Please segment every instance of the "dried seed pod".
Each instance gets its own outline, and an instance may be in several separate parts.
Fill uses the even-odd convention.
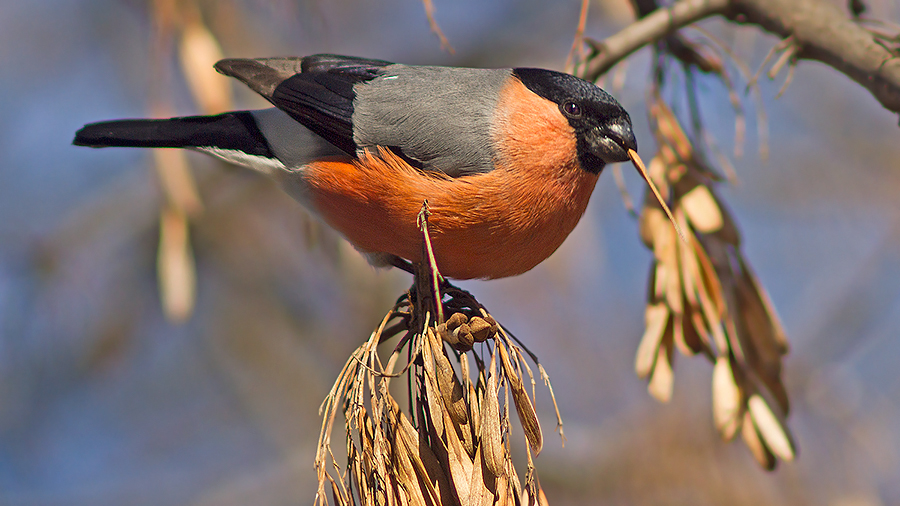
[[[670,312],[668,307],[663,303],[657,303],[652,305],[648,305],[645,310],[646,329],[639,346],[636,354],[635,367],[636,372],[639,378],[647,378],[653,370],[661,342],[662,343],[665,332],[670,319]]]
[[[754,394],[749,399],[748,406],[752,421],[765,445],[774,455],[786,461],[794,460],[796,450],[790,436],[785,427],[783,415],[774,411],[766,401],[758,394]]]
[[[468,325],[464,323],[452,332],[458,342],[455,347],[460,350],[470,350],[474,342],[474,338]]]
[[[455,425],[464,425],[468,423],[468,415],[463,394],[462,386],[453,369],[443,349],[443,345],[437,340],[432,338],[433,354],[436,378],[438,386],[444,406],[453,421]],[[428,333],[429,337],[433,336],[433,333]]]
[[[669,402],[672,396],[674,385],[673,360],[673,337],[671,333],[667,332],[663,337],[663,341],[658,349],[657,355],[648,385],[648,392],[659,401],[665,403]]]
[[[482,318],[491,326],[491,330],[490,334],[492,335],[499,332],[500,327],[494,318],[483,309],[481,310]]]
[[[424,373],[423,384],[425,392],[425,405],[428,409],[428,413],[438,435],[443,436],[445,431],[444,422],[444,411],[440,396],[440,390],[437,383],[434,361],[434,353],[432,339],[433,332],[427,327],[424,336],[426,340],[422,347],[422,358]]]
[[[742,425],[742,436],[745,443],[761,467],[768,470],[773,470],[777,462],[773,454],[764,443],[758,431],[753,422],[751,414],[748,410],[744,415]]]
[[[439,337],[445,342],[446,342],[452,346],[455,346],[460,342],[454,332],[449,329],[447,323],[440,323],[436,328],[436,332]]]
[[[446,327],[451,331],[457,328],[461,325],[467,323],[468,318],[465,314],[460,312],[456,312],[451,315],[448,319],[446,323]]]
[[[707,234],[719,231],[724,226],[724,219],[719,207],[707,186],[703,185],[697,185],[681,197],[680,204],[691,224],[693,229],[700,233]]]
[[[714,368],[712,385],[713,397],[713,412],[715,424],[725,440],[731,440],[736,434],[740,426],[743,414],[743,401],[740,388],[735,380],[728,357],[717,357]]]
[[[499,354],[509,390],[512,394],[515,407],[521,424],[527,440],[535,454],[539,454],[542,448],[542,431],[533,405],[525,390],[522,378],[514,366],[505,345],[498,340],[496,348]]]
[[[475,342],[483,342],[492,335],[491,330],[493,326],[481,317],[476,316],[470,319],[467,324]]]
[[[324,417],[316,461],[319,483],[316,504],[361,504],[460,504],[484,506],[518,503],[523,496],[531,504],[546,504],[530,458],[542,446],[542,436],[532,400],[523,383],[523,373],[533,376],[521,351],[469,293],[447,284],[433,284],[434,267],[420,270],[417,276],[428,276],[427,283],[418,281],[413,288],[425,291],[426,297],[401,297],[376,331],[351,355],[322,407]],[[510,457],[510,409],[514,403],[527,440],[528,471],[521,482]],[[344,468],[336,463],[330,445],[330,430],[341,408],[346,419],[348,464]],[[410,416],[401,411],[389,388],[392,378],[407,374],[414,389]],[[384,363],[378,355],[378,344],[404,330],[407,335]],[[446,321],[436,323],[432,303],[442,304]],[[471,349],[477,339],[495,339],[495,345]],[[451,354],[444,346],[447,342],[470,353]],[[409,362],[405,367],[397,361],[407,352]],[[460,361],[458,371],[451,362],[454,356]],[[484,362],[484,353],[490,353],[490,367]],[[547,380],[544,369],[537,363],[542,379]],[[505,388],[505,400],[499,399],[500,389]],[[402,321],[388,326],[398,316]],[[477,367],[469,369],[472,357]]]
[[[494,477],[501,475],[504,467],[504,451],[502,439],[498,393],[497,369],[496,365],[497,357],[492,356],[481,412],[482,418],[479,449],[480,447],[485,465]]]

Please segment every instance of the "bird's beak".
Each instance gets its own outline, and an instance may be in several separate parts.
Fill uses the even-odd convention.
[[[628,161],[630,160],[628,152],[637,150],[637,144],[630,120],[627,116],[621,116],[595,128],[591,133],[590,138],[593,153],[607,164]]]

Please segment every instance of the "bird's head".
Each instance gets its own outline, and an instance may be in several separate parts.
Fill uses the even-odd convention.
[[[598,174],[607,163],[631,161],[644,179],[672,223],[682,240],[687,241],[668,206],[648,174],[637,152],[637,145],[629,115],[613,97],[594,84],[571,75],[543,69],[517,68],[513,73],[533,92],[557,104],[561,113],[568,121],[576,136],[578,162],[582,169]]]
[[[561,113],[575,132],[579,162],[582,168],[594,173],[599,173],[606,164],[629,161],[629,150],[637,151],[637,145],[629,115],[613,97],[592,83],[568,74],[543,69],[527,68],[516,68],[514,73],[526,87],[536,94],[557,104]]]

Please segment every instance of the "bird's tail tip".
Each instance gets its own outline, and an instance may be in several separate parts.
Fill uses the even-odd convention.
[[[76,132],[72,144],[78,146],[98,148],[109,147],[156,147],[152,144],[159,144],[158,139],[154,138],[151,120],[115,120],[87,124]]]

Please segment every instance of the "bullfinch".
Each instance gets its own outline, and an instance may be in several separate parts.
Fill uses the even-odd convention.
[[[571,232],[583,214],[604,165],[628,160],[637,147],[629,115],[611,95],[591,83],[568,74],[536,68],[486,69],[403,65],[372,59],[323,54],[304,57],[222,60],[214,66],[220,73],[237,78],[272,103],[275,108],[202,116],[112,121],[88,124],[76,133],[74,145],[102,147],[188,148],[266,173],[297,201],[338,231],[376,265],[404,265],[421,260],[423,242],[416,218],[426,199],[430,211],[429,230],[437,265],[444,276],[457,279],[500,278],[525,273],[552,254]]]

